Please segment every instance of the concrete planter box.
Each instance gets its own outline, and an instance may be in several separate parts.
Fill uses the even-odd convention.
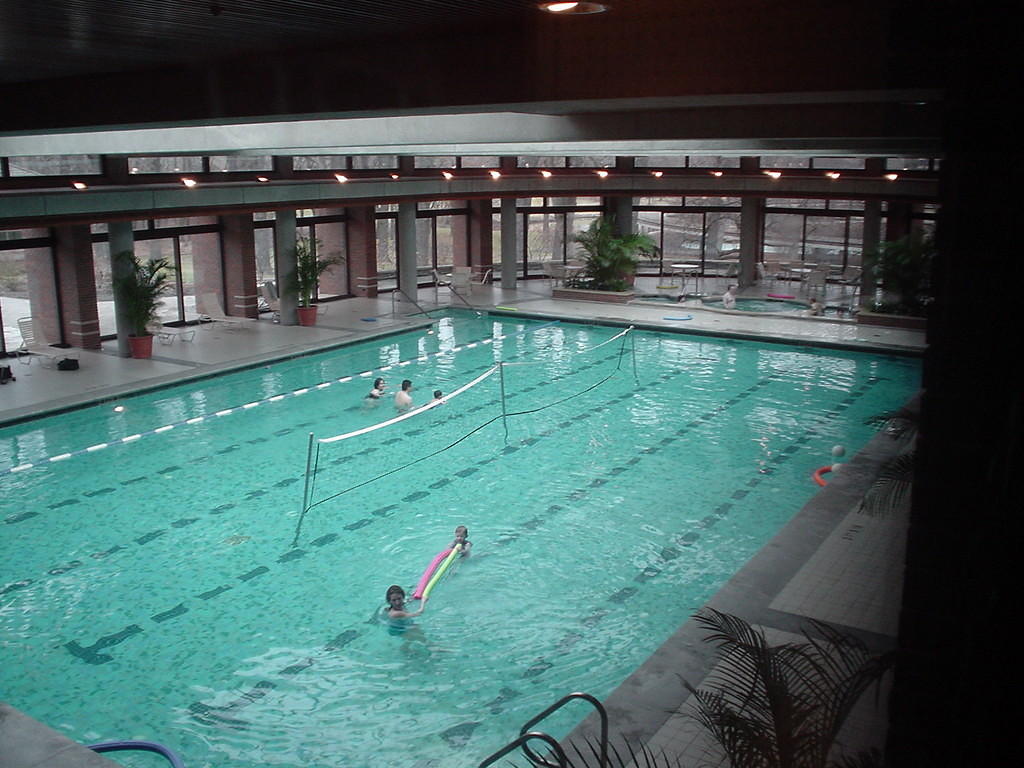
[[[557,287],[552,290],[552,298],[573,300],[594,301],[607,303],[626,304],[635,297],[635,293],[631,291],[621,291],[623,292]]]
[[[922,317],[876,313],[861,309],[857,315],[857,322],[861,324],[918,330],[925,330],[927,326],[927,319]]]

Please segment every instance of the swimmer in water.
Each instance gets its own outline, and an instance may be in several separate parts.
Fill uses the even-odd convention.
[[[382,378],[376,378],[374,381],[373,386],[365,398],[366,401],[371,402],[378,400],[383,396],[386,386],[385,380]]]
[[[424,611],[427,598],[423,598],[419,610],[412,612],[406,611],[405,600],[406,596],[403,588],[398,585],[391,585],[386,592],[386,600],[388,608],[388,617],[391,619],[406,619],[415,617],[421,615]]]
[[[454,532],[455,537],[453,541],[449,546],[450,549],[455,547],[458,544],[462,544],[462,548],[459,556],[464,557],[468,555],[473,544],[468,539],[468,531],[467,527],[463,525],[456,526],[455,533]]]

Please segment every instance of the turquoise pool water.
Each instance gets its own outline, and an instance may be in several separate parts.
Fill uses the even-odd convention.
[[[872,436],[863,419],[901,404],[920,384],[917,360],[640,332],[593,349],[620,331],[606,327],[458,316],[440,321],[435,334],[413,333],[127,399],[119,413],[109,404],[0,430],[0,498],[5,500],[0,566],[0,690],[5,700],[80,742],[134,738],[160,740],[179,752],[189,766],[471,766],[515,735],[523,722],[571,689],[606,696],[790,518],[816,491],[810,475],[840,442],[852,453]],[[390,401],[368,410],[361,403],[374,375],[384,375],[392,393],[404,377],[414,380],[418,405],[436,388],[452,393],[498,361],[517,363],[439,407],[359,438],[321,447],[313,497],[318,503],[299,522],[309,432],[325,438],[394,417]],[[394,636],[378,618],[388,584],[413,585],[459,523],[468,525],[474,549],[435,590],[415,633]],[[546,724],[560,737],[586,712],[581,707]],[[503,377],[508,412],[526,412],[500,420]]]

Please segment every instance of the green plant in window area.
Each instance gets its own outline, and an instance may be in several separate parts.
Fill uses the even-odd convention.
[[[884,299],[873,307],[874,311],[917,316],[923,316],[931,299],[931,269],[935,254],[934,238],[916,233],[912,233],[897,240],[883,242],[874,251],[867,254],[865,262],[875,281],[882,288]]]
[[[841,633],[821,622],[811,620],[811,629],[803,631],[804,641],[769,645],[763,632],[737,617],[704,607],[694,618],[710,633],[705,641],[718,646],[718,663],[699,689],[684,683],[693,696],[696,717],[723,750],[731,768],[831,768],[835,766],[881,766],[881,756],[876,749],[848,756],[836,754],[835,742],[844,721],[863,693],[892,668],[894,652],[873,655],[859,639]]]
[[[919,423],[919,412],[904,407],[896,411],[887,412],[868,418],[865,423],[882,429],[889,438],[901,443],[898,453],[881,466],[877,477],[861,501],[859,511],[872,517],[909,514],[912,497],[913,481],[916,458],[916,441]]]
[[[291,278],[291,285],[297,291],[299,299],[299,306],[308,307],[312,305],[312,298],[323,273],[332,266],[340,263],[344,260],[339,255],[325,256],[318,256],[318,252],[323,248],[319,240],[314,241],[309,238],[299,238],[294,249],[296,261],[296,266]]]
[[[586,230],[573,236],[573,241],[577,243],[585,263],[580,277],[571,281],[573,287],[612,291],[622,291],[627,289],[636,269],[639,254],[653,255],[657,253],[657,246],[651,237],[643,233],[617,234],[613,217],[603,216],[594,220]]]
[[[147,327],[158,320],[157,310],[162,303],[161,297],[167,292],[171,285],[173,269],[168,259],[162,258],[151,260],[141,258],[131,251],[123,251],[115,254],[114,258],[118,263],[118,275],[113,282],[115,297],[129,324],[131,335],[139,337],[149,335]]]

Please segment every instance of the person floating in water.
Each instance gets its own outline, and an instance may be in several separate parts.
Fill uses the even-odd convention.
[[[384,395],[386,386],[385,380],[382,378],[376,378],[373,383],[373,387],[366,396],[365,399],[369,401],[375,401],[380,399]]]
[[[437,402],[442,400],[443,395],[442,390],[438,389],[433,392],[433,402]]]
[[[809,303],[809,311],[812,316],[819,316],[823,314],[821,303],[816,298],[812,297]]]
[[[388,589],[386,593],[387,610],[389,619],[408,619],[421,615],[424,611],[427,598],[423,598],[419,610],[412,612],[406,610],[405,602],[406,596],[404,589],[398,585],[391,585]]]
[[[414,389],[411,380],[407,379],[402,381],[401,390],[395,394],[394,402],[396,409],[400,412],[408,411],[412,407],[413,403],[410,392]]]
[[[464,557],[468,555],[473,544],[468,539],[468,531],[467,527],[463,525],[456,526],[455,533],[454,532],[455,537],[453,541],[449,546],[449,549],[453,549],[458,543],[462,545],[460,556]]]

